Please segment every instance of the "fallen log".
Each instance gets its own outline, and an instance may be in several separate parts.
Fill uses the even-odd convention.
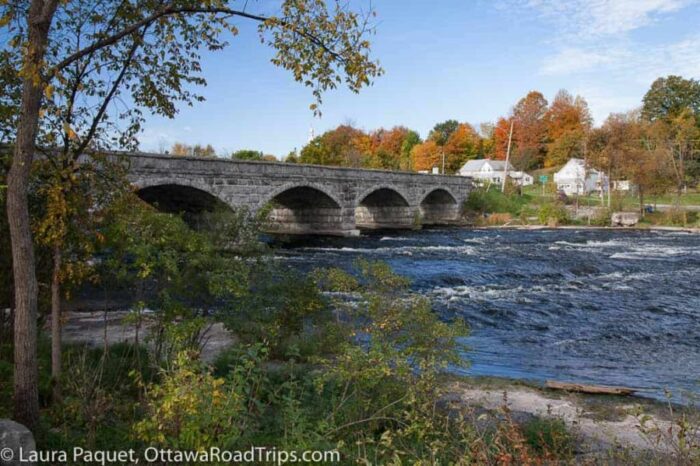
[[[572,383],[562,382],[547,380],[544,387],[551,389],[568,391],[591,394],[597,394],[620,395],[626,396],[634,394],[637,390],[629,387],[609,386],[596,385]]]

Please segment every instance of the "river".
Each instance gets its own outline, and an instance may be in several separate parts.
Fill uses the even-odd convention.
[[[581,229],[531,230],[460,229],[454,228],[368,235],[357,238],[307,238],[275,249],[277,259],[302,270],[325,266],[337,266],[348,269],[357,257],[386,261],[399,273],[411,279],[415,290],[430,297],[436,312],[446,319],[461,315],[471,327],[471,333],[465,340],[471,349],[463,356],[472,362],[466,373],[540,381],[548,379],[637,387],[645,397],[663,398],[666,389],[677,399],[688,393],[700,394],[700,235],[680,232]]]

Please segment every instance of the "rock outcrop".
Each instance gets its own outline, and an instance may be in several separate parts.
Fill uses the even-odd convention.
[[[611,217],[611,222],[612,226],[616,226],[627,227],[635,226],[640,220],[640,214],[637,212],[614,212]]]
[[[28,453],[36,450],[36,445],[33,435],[30,430],[23,425],[8,419],[0,419],[0,465],[5,466],[26,465],[34,463],[20,462],[20,450],[26,459]]]

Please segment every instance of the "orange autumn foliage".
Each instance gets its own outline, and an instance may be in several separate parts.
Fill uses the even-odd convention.
[[[431,171],[435,167],[439,167],[441,164],[441,149],[436,142],[432,140],[429,140],[421,144],[416,145],[413,149],[411,153],[414,170],[419,171]]]

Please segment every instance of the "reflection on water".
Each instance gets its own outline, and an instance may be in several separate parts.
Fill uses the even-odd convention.
[[[661,398],[666,387],[676,393],[684,391],[700,392],[700,236],[687,233],[595,230],[542,230],[534,231],[445,229],[369,236],[358,238],[309,238],[277,249],[277,258],[303,270],[331,265],[349,268],[356,257],[388,261],[398,273],[411,277],[415,289],[431,297],[436,311],[446,318],[461,316],[469,322],[473,332],[466,340],[472,350],[465,356],[473,362],[469,373],[541,380],[549,378],[593,383],[625,385],[646,389],[643,394]]]

